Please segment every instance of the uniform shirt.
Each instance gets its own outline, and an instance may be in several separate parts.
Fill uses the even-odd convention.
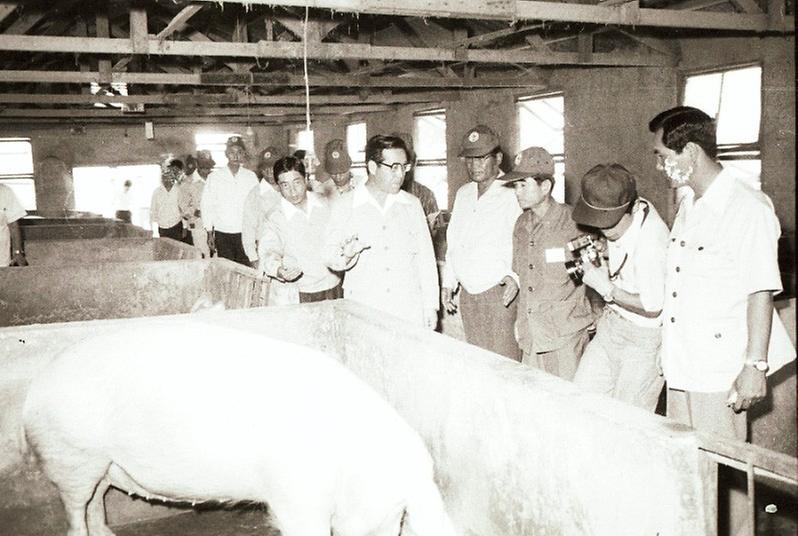
[[[123,188],[123,190],[117,193],[114,202],[115,210],[122,211],[131,211],[133,206],[132,188]]]
[[[150,217],[152,224],[165,229],[177,225],[181,220],[181,216],[178,203],[181,187],[175,183],[168,192],[162,183],[154,190],[151,202]]]
[[[580,233],[571,217],[572,208],[565,205],[552,201],[550,207],[541,219],[529,209],[517,219],[513,234],[513,269],[519,280],[518,310],[516,330],[519,347],[527,353],[537,353],[558,350],[576,332],[586,329],[593,321],[590,304],[586,297],[584,285],[575,285],[568,275],[564,263],[572,257],[566,254],[565,244]]]
[[[766,195],[745,185],[726,168],[715,179],[703,196],[694,202],[690,195],[682,201],[671,232],[667,255],[666,290],[663,317],[663,348],[662,365],[669,388],[700,392],[725,392],[730,388],[744,365],[747,340],[747,299],[750,294],[761,291],[779,292],[782,288],[777,260],[777,243],[780,233],[780,227],[770,200]],[[778,316],[774,311],[767,359],[773,371],[795,358],[795,351]]]
[[[301,293],[309,293],[320,292],[334,287],[340,282],[340,277],[329,269],[324,262],[322,252],[324,244],[324,238],[330,216],[330,208],[321,196],[313,192],[307,192],[307,213],[282,198],[264,224],[264,231],[259,242],[258,250],[261,261],[261,270],[267,275],[276,277],[278,268],[282,265],[298,267],[304,272],[295,283]]]
[[[10,233],[8,225],[17,221],[27,215],[27,214],[14,193],[7,185],[0,184],[0,267],[8,267],[11,261],[11,244]]]
[[[432,243],[422,208],[418,199],[403,191],[388,196],[382,208],[368,191],[365,185],[359,185],[331,205],[331,214],[325,242],[325,261],[334,270],[347,270],[344,276],[344,296],[422,326],[425,320],[424,315],[438,309],[439,293],[437,268]],[[370,246],[348,264],[344,263],[340,248],[343,241],[356,234],[363,243]]]
[[[249,260],[253,262],[259,259],[259,252],[258,241],[265,231],[266,219],[271,211],[278,206],[283,198],[265,178],[259,182],[249,193],[244,201],[241,231],[244,250]]]
[[[201,216],[196,216],[197,211],[201,213],[201,200],[205,184],[205,180],[195,171],[192,175],[185,180],[180,186],[179,205],[181,214],[187,228],[199,228],[203,226]]]
[[[237,174],[233,175],[228,166],[212,171],[207,180],[201,202],[201,211],[204,225],[207,230],[214,230],[226,233],[242,233],[243,208],[246,197],[258,183],[257,176],[250,170],[240,167]]]
[[[477,198],[477,184],[471,181],[461,187],[456,195],[447,232],[447,247],[443,277],[443,286],[455,290],[459,282],[471,294],[481,293],[498,284],[504,276],[509,275],[512,270],[513,232],[516,220],[522,212],[513,190],[504,186],[501,181],[495,180],[484,194]]]
[[[631,225],[619,239],[614,241],[607,240],[609,256],[609,274],[616,275],[612,280],[613,284],[624,291],[639,295],[644,310],[653,312],[662,309],[664,300],[666,261],[669,231],[666,225],[650,202],[640,197],[640,202],[634,213]],[[607,305],[621,316],[638,326],[655,328],[661,325],[661,314],[654,318],[645,317],[621,307],[614,303]]]

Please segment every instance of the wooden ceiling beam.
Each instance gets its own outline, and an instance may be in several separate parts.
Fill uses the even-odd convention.
[[[185,27],[188,20],[202,10],[204,6],[200,5],[188,5],[172,18],[165,28],[156,34],[156,38],[162,40],[167,38],[176,32],[182,31]]]
[[[0,93],[0,104],[89,104],[100,103],[109,104],[114,103],[137,104],[176,105],[301,105],[305,104],[305,95],[279,95],[271,96],[232,94],[226,93],[194,95],[189,93],[175,94],[147,94],[123,96],[68,94],[44,94]],[[447,102],[460,100],[458,91],[432,91],[428,92],[393,94],[386,92],[375,92],[364,98],[358,95],[310,95],[310,105],[333,104],[382,104],[428,102]]]
[[[23,10],[19,17],[12,23],[4,33],[8,35],[21,35],[26,33],[35,26],[47,15],[48,11],[36,10],[31,11]]]
[[[514,21],[521,20],[535,20],[565,22],[576,22],[630,26],[649,26],[759,32],[775,31],[769,27],[767,16],[762,14],[747,14],[712,12],[704,12],[687,14],[673,9],[638,8],[637,2],[629,2],[619,5],[595,5],[533,0],[506,0],[499,2],[492,0],[475,0],[467,2],[431,2],[427,0],[403,0],[399,2],[388,2],[380,0],[197,0],[202,2],[243,4],[247,5],[294,6],[328,9],[338,12],[361,13],[389,15]],[[786,20],[776,31],[789,33],[794,31],[794,20]]]
[[[19,7],[19,3],[5,2],[0,2],[0,23],[4,20]]]
[[[415,76],[399,77],[395,76],[379,77],[340,75],[338,76],[309,76],[309,82],[312,87],[340,87],[435,88],[464,89],[487,88],[530,88],[545,89],[546,85],[541,76],[507,77],[482,77],[463,79],[453,79],[428,76]],[[252,86],[303,87],[305,82],[303,76],[272,73],[199,73],[181,74],[112,72],[110,81],[149,85],[165,84],[176,85],[207,86]],[[63,83],[86,84],[101,81],[98,72],[65,71],[0,70],[0,83]]]
[[[559,65],[586,64],[578,53],[564,52],[540,52],[525,50],[479,50],[444,48],[395,47],[336,43],[307,43],[308,58],[318,60],[338,60],[344,58],[384,60],[434,61],[439,62],[460,61],[477,63]],[[149,39],[145,50],[140,53],[150,55],[273,58],[296,59],[303,57],[303,43],[262,41],[254,43],[165,41]],[[0,50],[23,51],[40,51],[89,54],[126,54],[138,53],[129,39],[37,36],[14,36],[0,35]],[[593,54],[588,65],[629,66],[664,66],[671,65],[669,58],[647,54],[614,52]]]

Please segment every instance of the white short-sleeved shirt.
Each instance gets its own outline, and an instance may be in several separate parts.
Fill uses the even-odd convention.
[[[477,184],[472,181],[460,187],[456,195],[447,232],[447,249],[442,281],[444,287],[455,289],[459,282],[470,294],[478,294],[486,291],[499,283],[503,277],[512,273],[513,239],[515,223],[522,211],[512,188],[507,188],[501,180],[495,180],[483,195],[478,197]]]
[[[0,184],[0,267],[8,267],[11,261],[11,243],[8,225],[19,220],[27,214],[14,193],[8,186]]]
[[[225,166],[215,170],[208,176],[201,201],[201,212],[204,226],[208,231],[215,230],[220,232],[233,234],[242,232],[243,216],[245,200],[249,194],[258,184],[257,176],[250,170],[240,167],[237,173],[233,175],[229,167]]]
[[[607,241],[609,256],[609,272],[614,275],[613,284],[627,292],[639,295],[643,308],[647,311],[656,311],[662,309],[665,287],[665,262],[669,231],[667,226],[649,201],[641,198],[633,217],[633,221],[625,233],[616,241]],[[657,327],[661,325],[661,314],[654,318],[645,317],[614,304],[607,305],[632,323],[642,327]]]
[[[725,392],[730,388],[744,365],[747,342],[747,298],[753,293],[761,291],[779,292],[782,288],[777,260],[777,244],[780,233],[780,227],[770,200],[764,193],[752,189],[736,178],[731,170],[724,168],[700,199],[694,201],[692,196],[686,197],[680,206],[671,232],[667,260],[666,290],[663,314],[663,348],[662,367],[670,388],[700,392]],[[774,311],[767,359],[773,372],[795,358],[795,350],[778,316]]]

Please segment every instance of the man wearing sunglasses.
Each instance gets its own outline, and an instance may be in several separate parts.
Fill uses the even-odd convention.
[[[668,228],[651,203],[637,195],[635,178],[626,168],[616,163],[596,165],[582,178],[581,195],[572,215],[575,223],[596,229],[607,239],[608,261],[597,267],[589,263],[584,264],[583,284],[593,288],[606,301],[603,313],[598,321],[595,338],[587,345],[573,382],[587,390],[604,394],[654,412],[664,382],[658,365],[661,342],[661,314],[664,298]]]

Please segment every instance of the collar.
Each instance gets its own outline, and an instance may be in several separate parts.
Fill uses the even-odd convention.
[[[205,179],[204,179],[200,176],[198,172],[195,171],[192,175],[192,182],[195,183],[199,182],[200,183],[205,183]]]
[[[410,204],[409,194],[401,190],[395,194],[387,194],[384,207],[380,205],[369,192],[364,183],[356,185],[352,190],[353,202],[353,208],[361,206],[366,204],[370,204],[378,209],[383,213],[388,211],[388,209],[396,203],[403,204]]]
[[[729,168],[723,168],[713,181],[703,196],[696,200],[692,197],[685,200],[691,208],[705,207],[714,212],[722,212],[725,208],[732,193],[732,190],[738,179],[734,176],[734,172]]]
[[[607,240],[608,246],[615,249],[619,249],[627,252],[631,252],[637,243],[646,215],[646,208],[643,203],[649,204],[649,208],[651,203],[642,197],[637,199],[635,207],[633,211],[631,224],[621,237],[614,241]]]
[[[292,219],[295,215],[300,214],[307,218],[311,215],[314,209],[323,206],[321,202],[312,192],[308,191],[307,194],[307,212],[306,212],[289,202],[282,196],[280,201],[283,212],[287,219]]]

